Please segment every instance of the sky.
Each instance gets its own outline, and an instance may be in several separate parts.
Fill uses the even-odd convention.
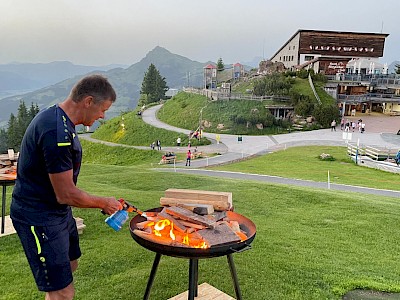
[[[221,57],[225,64],[252,61],[256,56],[268,59],[299,29],[382,33],[389,34],[385,44],[384,57],[380,59],[381,63],[390,63],[400,59],[400,21],[398,15],[400,8],[400,0],[337,0],[333,1],[321,0],[246,0],[105,0],[0,0],[0,65],[14,62],[29,63],[46,63],[54,61],[69,61],[78,65],[98,66],[112,64],[131,65],[139,61],[150,51],[157,46],[163,47],[171,52],[199,62],[216,61]]]

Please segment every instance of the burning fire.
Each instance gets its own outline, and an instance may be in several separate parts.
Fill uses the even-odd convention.
[[[209,248],[205,241],[199,238],[195,238],[195,234],[184,233],[174,229],[174,223],[167,219],[163,219],[156,222],[150,222],[145,226],[151,228],[152,233],[156,236],[165,239],[169,239],[172,241],[176,241],[194,248],[202,248],[204,249]]]

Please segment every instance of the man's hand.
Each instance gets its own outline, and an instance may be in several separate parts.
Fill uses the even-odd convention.
[[[117,211],[122,209],[123,208],[121,203],[118,201],[117,201],[115,197],[104,197],[104,205],[102,208],[102,209],[106,214],[111,215]]]

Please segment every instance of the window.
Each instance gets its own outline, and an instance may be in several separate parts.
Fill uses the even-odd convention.
[[[305,56],[305,61],[309,61],[315,58],[313,57],[315,56]]]

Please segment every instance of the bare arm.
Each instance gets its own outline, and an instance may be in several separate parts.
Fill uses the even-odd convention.
[[[69,170],[64,172],[59,173],[49,174],[50,180],[56,195],[57,201],[61,204],[65,204],[76,207],[83,208],[100,208],[106,213],[111,215],[118,210],[122,209],[121,204],[113,197],[101,197],[90,194],[76,187],[72,179],[73,177],[73,170]]]

